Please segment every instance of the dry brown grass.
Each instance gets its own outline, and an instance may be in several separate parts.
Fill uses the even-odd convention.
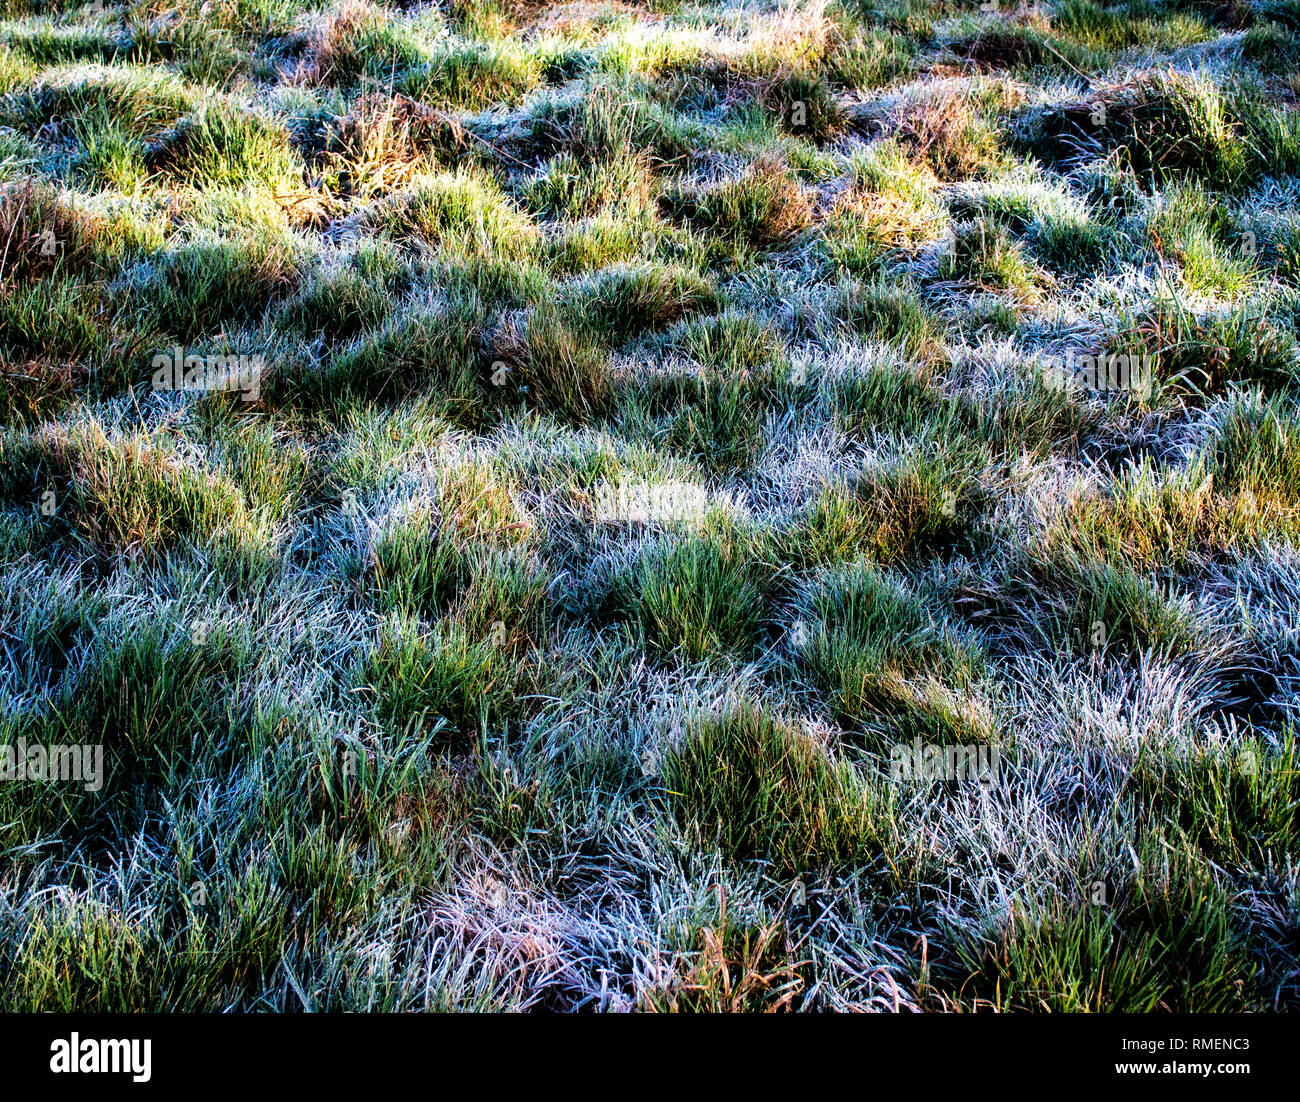
[[[441,112],[406,97],[375,94],[362,99],[348,115],[336,117],[328,128],[324,150],[317,156],[317,166],[331,178],[341,197],[365,202],[403,188],[422,173],[437,167],[438,154],[453,156],[468,149],[470,142],[464,128]]]
[[[103,230],[103,220],[84,210],[80,210],[57,194],[52,187],[25,179],[0,192],[0,287],[14,280],[21,281],[38,279],[58,269],[68,273],[85,271],[93,266],[95,236]]]
[[[356,42],[358,32],[365,28],[382,26],[388,19],[387,11],[365,0],[341,0],[338,6],[318,23],[309,36],[306,51],[290,78],[293,83],[313,85],[327,84],[337,75],[356,69],[361,61]]]

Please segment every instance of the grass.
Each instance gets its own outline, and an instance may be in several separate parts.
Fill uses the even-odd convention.
[[[1300,627],[1300,125],[1294,0],[1046,0],[1038,6],[927,3],[406,4],[348,0],[50,8],[7,4],[0,47],[0,746],[102,746],[103,782],[0,780],[0,1009],[31,1011],[563,1010],[1258,1011],[1299,1007],[1295,739]],[[1104,370],[1059,387],[1060,367],[1118,355],[1150,365],[1149,386],[1120,388]],[[996,753],[996,777],[929,776],[905,761],[955,762]],[[261,365],[251,390],[210,368],[233,354]],[[157,388],[157,360],[178,352],[190,387]]]
[[[696,661],[738,650],[742,652],[756,640],[762,608],[762,595],[750,579],[737,549],[703,539],[649,550],[640,557],[631,573],[626,600],[649,645],[662,655]]]
[[[849,765],[832,760],[813,739],[750,702],[742,702],[716,717],[701,720],[687,730],[680,745],[674,747],[663,765],[663,782],[677,818],[687,830],[708,838],[732,858],[743,859],[758,855],[789,872],[861,858],[872,843],[879,796]]]

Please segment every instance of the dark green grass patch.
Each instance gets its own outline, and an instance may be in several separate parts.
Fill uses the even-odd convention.
[[[1142,869],[1119,884],[1111,884],[1106,904],[1093,906],[1084,890],[1037,908],[1018,906],[1000,933],[982,944],[962,944],[958,950],[965,968],[953,965],[953,1003],[984,1008],[1081,1012],[1107,1010],[1126,1012],[1236,1012],[1260,1008],[1257,975],[1223,888],[1215,883],[1203,865],[1175,851],[1163,861],[1149,851]]]
[[[289,366],[274,373],[269,384],[268,400],[276,404],[300,405],[310,410],[332,410],[338,413],[357,400],[392,402],[423,393],[440,402],[449,418],[474,424],[480,417],[484,400],[481,356],[475,342],[486,324],[485,309],[476,295],[413,307],[342,344],[319,365]]]
[[[529,311],[505,315],[487,336],[488,384],[503,399],[522,398],[530,405],[582,421],[600,412],[608,400],[610,388],[608,353],[587,330],[578,328],[567,319],[564,310],[551,301],[540,302]]]
[[[703,845],[717,845],[729,857],[739,860],[759,856],[791,871],[852,862],[868,853],[877,840],[880,797],[871,791],[856,772],[806,735],[750,701],[717,716],[697,721],[663,762],[663,783],[679,824]]]
[[[483,724],[495,724],[522,711],[523,672],[518,659],[489,633],[479,638],[455,623],[442,623],[429,634],[420,634],[412,624],[398,625],[383,633],[377,646],[365,657],[360,674],[364,684],[374,691],[380,718],[400,728],[413,725],[440,739],[470,743]]]
[[[756,643],[764,609],[760,569],[744,557],[744,549],[731,543],[692,537],[679,542],[650,547],[642,554],[623,583],[622,601],[655,651],[666,658],[680,658],[691,662],[730,655],[744,659]]]
[[[127,271],[127,293],[136,309],[142,311],[161,338],[171,337],[184,343],[195,342],[225,322],[257,321],[273,300],[293,290],[300,278],[301,253],[295,240],[270,232],[247,236],[207,237],[178,244]]]
[[[940,621],[926,603],[888,575],[860,562],[824,571],[807,585],[799,603],[807,637],[800,650],[801,659],[818,688],[827,695],[835,720],[867,732],[877,748],[919,737],[928,742],[988,743],[988,719],[966,695],[983,675],[982,648]]]
[[[1242,119],[1216,83],[1206,76],[1156,70],[1143,74],[1128,83],[1097,92],[1091,100],[1048,111],[1036,120],[1026,150],[1046,158],[1076,163],[1099,156],[1111,156],[1150,187],[1186,180],[1214,189],[1231,190],[1261,172],[1265,160],[1248,119]]]
[[[598,272],[588,279],[577,282],[568,293],[590,328],[607,336],[609,343],[617,344],[647,331],[662,328],[687,315],[705,311],[717,304],[717,293],[712,281],[685,268],[643,264],[639,265],[615,265]]]
[[[1225,392],[1232,384],[1261,384],[1271,391],[1287,387],[1294,378],[1297,366],[1295,338],[1287,331],[1269,322],[1248,299],[1220,315],[1196,313],[1189,305],[1170,297],[1161,297],[1145,311],[1130,320],[1112,340],[1111,351],[1119,355],[1146,355],[1152,357],[1156,382],[1197,400]]]
[[[1136,765],[1132,796],[1139,815],[1155,829],[1174,827],[1209,860],[1225,867],[1248,868],[1294,850],[1300,825],[1300,772],[1294,738],[1289,737],[1279,746],[1271,746],[1266,738],[1242,736],[1223,748],[1200,750],[1186,757],[1173,758],[1157,753],[1144,754]]]
[[[811,565],[867,555],[886,563],[953,546],[971,535],[978,508],[977,470],[969,457],[910,454],[882,468],[867,468],[855,480],[832,483],[819,493],[810,506],[774,537],[777,554],[784,560]]]

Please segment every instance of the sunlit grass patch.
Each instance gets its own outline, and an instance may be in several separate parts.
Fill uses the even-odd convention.
[[[911,251],[939,234],[943,227],[942,212],[932,198],[934,179],[924,169],[904,159],[895,146],[890,152],[855,161],[855,186],[838,195],[830,212],[818,227],[827,254],[837,266],[854,275],[875,272],[900,251]]]
[[[1219,202],[1195,190],[1171,189],[1166,198],[1166,204],[1150,219],[1148,232],[1180,262],[1183,281],[1189,291],[1229,299],[1237,298],[1253,289],[1258,279],[1254,249],[1238,227],[1237,219]]]
[[[884,563],[957,543],[969,534],[975,511],[975,484],[965,463],[947,457],[928,459],[910,454],[879,469],[865,468],[854,481],[835,482],[823,489],[789,527],[781,530],[778,544],[782,558],[809,564],[831,562],[869,554]]]
[[[791,398],[795,388],[782,344],[771,328],[753,316],[734,311],[712,316],[691,318],[669,329],[661,340],[673,354],[690,359],[688,363],[673,362],[647,377],[621,389],[618,414],[623,433],[649,435],[702,464],[710,473],[743,470],[754,460],[762,442],[762,413]]]
[[[1050,16],[1053,32],[1074,43],[1100,50],[1113,51],[1142,46],[1168,49],[1194,44],[1214,37],[1215,31],[1195,12],[1161,12],[1152,5],[1145,10],[1127,10],[1120,6],[1109,6],[1089,0],[1063,0]]]
[[[1222,503],[1214,492],[1214,478],[1202,462],[1169,470],[1146,463],[1131,468],[1112,481],[1107,491],[1091,489],[1070,496],[1042,534],[1043,549],[1049,556],[1063,555],[1074,561],[1110,562],[1143,572],[1167,564],[1185,567],[1210,552],[1235,545],[1246,531],[1258,532],[1254,525],[1223,525]]]
[[[421,179],[411,191],[401,195],[391,204],[377,208],[371,218],[372,223],[399,239],[413,238],[462,256],[520,256],[538,241],[538,231],[526,215],[515,207],[490,178],[472,170],[460,169],[455,172]]]
[[[541,83],[542,65],[537,55],[511,42],[499,44],[470,43],[445,45],[431,49],[420,62],[408,70],[398,81],[398,90],[413,98],[436,106],[472,109],[498,102],[515,103]]]
[[[943,329],[939,320],[921,301],[913,285],[908,282],[890,278],[881,273],[867,282],[845,281],[837,287],[831,303],[830,315],[838,326],[856,334],[885,343],[914,358],[922,360],[939,355]]]
[[[137,436],[113,440],[92,427],[68,441],[68,508],[77,532],[94,547],[112,554],[158,554],[173,548],[203,548],[216,544],[254,549],[267,543],[269,532],[253,513],[244,494],[229,477],[209,470],[198,459],[164,443]]]
[[[476,343],[487,322],[482,303],[469,296],[409,306],[405,311],[340,344],[318,364],[294,363],[274,372],[269,382],[269,398],[274,402],[341,411],[359,399],[389,403],[421,393],[442,403],[447,417],[474,422],[480,414],[485,391],[482,379],[482,358]]]
[[[1118,652],[1137,657],[1149,652],[1171,655],[1188,654],[1207,642],[1208,633],[1187,600],[1178,600],[1150,577],[1120,563],[1086,563],[1078,573],[1062,572],[1055,562],[1041,581],[1051,591],[1060,590],[1061,615],[1045,619],[1044,625],[1061,646],[1083,655]]]
[[[142,138],[174,124],[190,108],[194,93],[184,82],[165,70],[148,66],[118,65],[104,66],[63,66],[46,72],[32,88],[21,92],[12,108],[25,127],[34,132],[55,119],[100,118],[135,138]]]
[[[521,548],[526,545],[534,529],[529,517],[519,506],[510,487],[482,465],[472,465],[447,471],[435,501],[427,504],[417,504],[390,517],[374,541],[372,549],[374,581],[386,606],[428,614],[445,610],[470,582],[473,562],[484,550]]]
[[[544,173],[526,185],[524,197],[529,206],[549,217],[574,220],[611,212],[634,216],[648,207],[650,188],[647,166],[641,155],[629,152],[604,162],[580,162],[571,154],[563,153],[549,161]]]
[[[12,281],[26,281],[53,273],[82,275],[103,264],[107,234],[105,220],[88,209],[76,207],[74,195],[60,194],[48,185],[29,178],[0,189],[0,238],[6,243],[0,254],[0,286]]]
[[[927,165],[940,180],[951,181],[988,178],[1007,165],[1007,156],[1001,132],[990,121],[978,94],[946,89],[941,91],[907,98],[877,124],[904,149]]]
[[[286,131],[260,115],[232,104],[218,101],[203,106],[180,121],[177,126],[151,149],[147,162],[154,171],[165,172],[191,184],[218,185],[254,184],[285,195],[303,187],[303,167]]]
[[[335,195],[349,201],[367,202],[412,183],[416,177],[436,169],[440,163],[465,155],[471,143],[467,133],[454,122],[433,109],[403,96],[370,95],[361,98],[347,115],[328,119],[313,162],[323,170],[325,186]]]

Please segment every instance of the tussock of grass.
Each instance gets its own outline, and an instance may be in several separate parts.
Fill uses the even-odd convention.
[[[474,43],[441,47],[409,70],[398,82],[398,90],[414,99],[440,106],[472,109],[498,102],[515,103],[541,83],[541,65],[537,56],[513,44],[503,45]]]
[[[1003,162],[1002,142],[997,130],[989,124],[978,104],[970,97],[955,91],[904,101],[883,122],[884,131],[904,149],[924,162],[940,180],[951,181],[986,178],[996,172]]]
[[[521,672],[516,659],[490,636],[475,638],[455,623],[440,626],[427,636],[419,634],[409,625],[399,625],[384,634],[362,665],[361,676],[375,695],[379,714],[384,721],[400,726],[415,725],[443,738],[471,739],[483,723],[496,722],[517,711]]]
[[[1255,975],[1227,900],[1197,863],[1177,851],[1163,863],[1151,854],[1137,874],[1113,890],[1107,906],[1090,905],[1083,890],[1038,909],[1017,908],[998,939],[977,947],[961,947],[962,962],[973,972],[962,986],[968,1005],[1001,1009],[1027,1008],[1068,1012],[1097,1011],[1102,1005],[1127,1011],[1220,1012],[1249,1010],[1260,1005]]]
[[[832,304],[832,315],[843,329],[891,345],[912,358],[927,359],[939,352],[937,347],[942,331],[935,317],[921,302],[914,288],[907,283],[878,276],[868,283],[846,282],[837,287]]]
[[[489,178],[472,170],[460,169],[455,172],[423,180],[398,202],[375,211],[373,223],[398,238],[416,238],[433,247],[445,249],[458,256],[495,257],[521,257],[537,242],[538,233],[526,215],[519,211]]]
[[[174,129],[154,145],[146,162],[151,170],[173,175],[190,184],[239,186],[253,183],[278,193],[288,193],[301,188],[303,168],[286,132],[259,115],[219,101],[205,106],[180,121]]]
[[[1116,336],[1111,345],[1117,354],[1151,355],[1158,377],[1180,392],[1199,398],[1222,393],[1233,384],[1258,383],[1274,390],[1289,385],[1297,368],[1295,337],[1270,323],[1253,304],[1246,300],[1224,312],[1200,314],[1174,296],[1160,296],[1153,305],[1131,320]]]
[[[162,334],[191,342],[215,329],[223,322],[256,321],[274,300],[292,290],[299,280],[300,250],[294,239],[269,231],[249,236],[227,237],[205,234],[163,252],[132,270],[130,291],[141,309]]]
[[[591,328],[607,334],[613,344],[650,330],[663,328],[686,315],[701,312],[717,304],[717,295],[713,282],[685,268],[656,265],[614,265],[599,272],[576,287],[573,296]]]
[[[0,287],[12,281],[31,281],[54,273],[82,275],[94,267],[101,251],[104,222],[87,211],[78,209],[50,188],[30,179],[6,187],[0,194],[0,239],[5,243],[0,258]]]
[[[1204,76],[1156,70],[1144,74],[1130,82],[1099,93],[1093,100],[1048,113],[1042,120],[1033,146],[1058,151],[1067,158],[1094,155],[1110,155],[1141,179],[1154,185],[1189,180],[1217,189],[1234,189],[1259,170],[1244,122],[1236,116],[1216,83]],[[1099,103],[1104,110],[1098,114],[1094,105]]]
[[[783,869],[796,870],[839,864],[859,858],[876,839],[878,798],[849,765],[836,761],[811,738],[749,701],[693,725],[665,761],[663,782],[681,825],[738,860],[759,855]]]
[[[388,97],[373,95],[361,99],[349,114],[329,120],[315,159],[323,171],[328,190],[346,199],[367,202],[410,184],[417,176],[467,153],[471,142],[465,130],[439,112],[403,96]]]
[[[484,388],[480,378],[481,358],[472,340],[487,324],[482,304],[471,297],[417,306],[342,345],[318,367],[304,366],[296,372],[284,370],[272,375],[269,388],[271,401],[317,409],[340,409],[356,399],[392,402],[422,394],[442,400],[447,417],[473,422],[480,415]]]
[[[201,546],[222,537],[241,542],[258,535],[243,495],[229,479],[202,470],[182,455],[138,437],[113,441],[92,433],[73,443],[71,506],[77,530],[94,545],[116,552],[150,554],[186,544]]]
[[[608,353],[586,332],[569,323],[561,309],[552,302],[542,302],[525,313],[507,316],[490,335],[487,347],[491,376],[490,385],[504,395],[521,395],[530,403],[540,403],[581,421],[599,411],[607,400],[609,389]]]
[[[581,161],[571,153],[562,153],[551,159],[540,176],[526,185],[524,197],[529,206],[545,216],[575,220],[605,214],[635,215],[648,207],[651,188],[648,167],[642,155],[622,151],[607,161]]]
[[[983,671],[980,649],[937,621],[930,609],[904,588],[865,564],[855,563],[827,570],[808,586],[800,610],[808,619],[808,640],[801,649],[801,657],[815,683],[826,694],[836,719],[870,732],[878,742],[908,742],[915,737],[934,742],[987,743],[989,720],[978,700],[966,695]]]
[[[650,645],[663,657],[697,661],[732,653],[743,658],[756,641],[763,608],[755,567],[744,559],[742,548],[700,538],[689,538],[677,544],[649,548],[639,559],[626,582],[626,602]]]
[[[664,201],[670,213],[694,227],[715,232],[726,240],[756,248],[770,248],[784,243],[810,223],[811,211],[809,202],[797,183],[790,178],[782,167],[773,161],[761,161],[739,179],[717,184],[697,192],[666,196]]]
[[[1026,260],[1017,241],[1012,240],[1005,227],[985,219],[958,224],[954,229],[951,246],[940,260],[939,273],[943,278],[968,280],[987,288],[1011,290],[1032,296],[1040,277],[1031,262]]]

